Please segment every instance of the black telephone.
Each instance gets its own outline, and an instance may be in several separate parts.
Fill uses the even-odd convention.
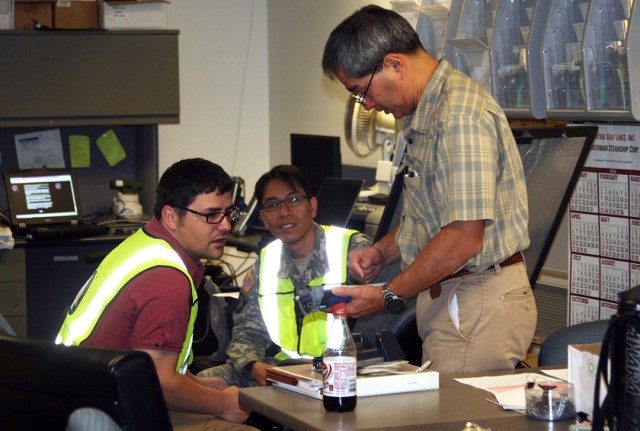
[[[258,202],[256,196],[254,195],[249,203],[238,219],[235,223],[232,229],[232,234],[234,235],[241,236],[246,234],[249,227],[251,227],[254,221],[258,214]]]

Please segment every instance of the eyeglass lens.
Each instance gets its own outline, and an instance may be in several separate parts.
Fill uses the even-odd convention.
[[[302,204],[306,196],[293,196],[282,200],[278,200],[268,201],[262,204],[261,207],[262,211],[271,212],[279,210],[283,203],[287,207],[291,208],[296,207]]]
[[[377,63],[371,74],[371,77],[365,90],[362,96],[360,96],[357,94],[352,94],[352,96],[358,103],[362,104],[366,103],[366,96],[368,92],[376,72],[378,68],[378,64]]]
[[[234,207],[223,212],[215,212],[207,214],[206,213],[207,223],[213,224],[217,224],[222,222],[225,216],[231,222],[235,221],[239,218],[240,212],[239,208]]]

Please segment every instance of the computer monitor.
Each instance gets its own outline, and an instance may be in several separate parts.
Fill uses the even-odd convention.
[[[317,195],[319,191],[321,183],[325,177],[342,177],[342,165],[340,147],[340,137],[303,134],[290,134],[291,156],[291,164],[305,170],[310,179],[313,194]]]
[[[14,226],[21,226],[60,223],[68,223],[81,220],[81,213],[76,178],[74,169],[41,169],[4,171],[7,198],[11,215],[11,219]]]
[[[317,197],[318,203],[318,207],[315,221],[323,225],[329,225],[341,227],[346,227],[359,194],[364,184],[364,180],[360,179],[337,178],[333,177],[325,177],[322,183]]]

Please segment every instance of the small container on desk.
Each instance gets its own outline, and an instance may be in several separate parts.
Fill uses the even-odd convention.
[[[526,416],[533,419],[550,421],[571,419],[576,416],[576,411],[574,401],[574,389],[572,384],[564,381],[537,381],[528,383],[525,388],[526,410]]]

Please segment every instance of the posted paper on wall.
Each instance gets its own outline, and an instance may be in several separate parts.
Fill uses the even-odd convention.
[[[48,168],[65,168],[61,138],[59,129],[53,129],[44,131],[15,135],[14,138],[19,169]]]

